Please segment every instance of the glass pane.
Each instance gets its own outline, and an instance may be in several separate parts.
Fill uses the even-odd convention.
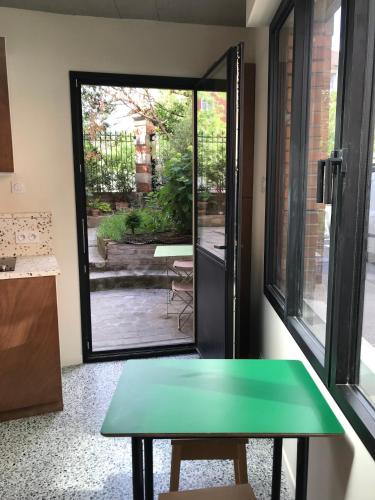
[[[365,281],[363,321],[362,333],[360,372],[360,386],[366,394],[375,407],[375,312],[374,308],[375,298],[375,137],[374,139],[372,154],[371,175],[371,181],[369,211],[369,219],[366,261],[366,272]]]
[[[341,7],[339,3],[325,0],[316,0],[314,6],[313,31],[313,39],[311,59],[309,110],[307,185],[307,192],[305,214],[304,259],[304,281],[302,314],[304,322],[321,343],[325,344],[326,321],[330,239],[331,206],[321,203],[316,203],[317,169],[317,160],[329,157],[335,145],[337,88],[338,80],[338,67],[340,44]]]
[[[197,94],[197,148],[198,154],[197,177],[198,242],[199,245],[222,259],[225,257],[225,211],[227,155],[227,62],[226,57],[221,64],[210,74],[203,85],[210,90],[200,90]]]
[[[275,271],[275,284],[285,296],[286,280],[286,261],[287,249],[288,215],[289,181],[291,126],[292,77],[293,61],[293,39],[294,11],[292,11],[279,32],[279,40],[277,98],[278,107],[276,133],[276,201],[275,199],[276,207],[275,214],[276,218],[275,231],[276,254]]]

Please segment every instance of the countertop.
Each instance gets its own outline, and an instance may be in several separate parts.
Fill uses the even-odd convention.
[[[60,272],[56,258],[52,255],[46,255],[42,256],[33,256],[17,257],[16,262],[15,270],[7,272],[0,272],[0,280],[23,278],[27,278],[49,276],[55,276],[60,274]]]

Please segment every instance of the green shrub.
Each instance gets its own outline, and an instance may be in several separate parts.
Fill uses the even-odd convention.
[[[159,209],[143,208],[145,209],[139,209],[126,213],[117,213],[103,220],[99,226],[97,231],[97,235],[102,238],[109,239],[120,242],[123,241],[127,234],[151,234],[165,232],[171,230],[174,226],[174,225],[170,218]]]
[[[140,211],[142,218],[141,229],[146,233],[156,233],[170,231],[173,227],[173,223],[168,215],[165,215],[160,209],[156,208],[147,208],[147,207]]]
[[[166,181],[164,186],[161,187],[158,193],[158,202],[164,215],[173,221],[175,227],[181,234],[191,234],[192,230],[192,154],[190,149],[184,154],[177,153],[172,159],[167,162],[164,173]]]
[[[126,233],[127,228],[126,221],[126,216],[123,212],[119,214],[115,214],[103,220],[99,226],[97,231],[97,235],[102,238],[109,239],[116,241],[122,241]]]
[[[133,210],[126,214],[125,219],[125,223],[127,228],[131,230],[132,234],[135,234],[136,229],[139,229],[141,225],[142,221],[142,217],[140,211],[136,210]]]

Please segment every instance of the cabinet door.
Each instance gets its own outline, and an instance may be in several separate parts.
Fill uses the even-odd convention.
[[[59,351],[55,277],[36,277],[34,278],[0,280],[0,407],[0,421],[2,412],[46,404],[61,401],[61,376]]]

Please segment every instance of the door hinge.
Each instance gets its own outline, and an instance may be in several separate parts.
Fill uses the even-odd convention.
[[[78,84],[78,79],[75,79],[75,85],[77,89],[79,85]]]
[[[88,339],[86,342],[87,346],[87,350],[90,351],[90,343]]]
[[[80,163],[79,165],[80,173],[82,173],[82,164]]]
[[[84,264],[83,269],[85,274],[87,274],[87,268],[86,264]]]

